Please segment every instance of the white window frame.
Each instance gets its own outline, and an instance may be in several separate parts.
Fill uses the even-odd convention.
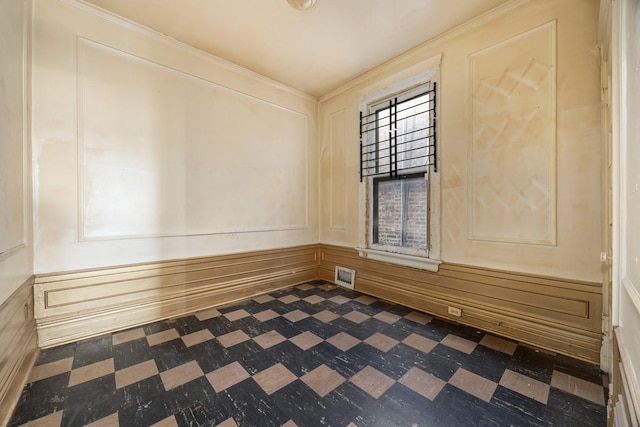
[[[435,172],[431,165],[425,174],[428,184],[427,206],[428,212],[427,243],[428,247],[426,251],[414,249],[373,244],[373,177],[365,177],[360,184],[359,193],[360,220],[359,239],[357,250],[361,257],[430,271],[437,273],[440,263],[440,172]],[[402,94],[408,92],[417,87],[436,83],[440,89],[440,54],[429,61],[427,70],[419,74],[398,81],[384,88],[365,95],[359,99],[359,107],[363,114],[369,114],[369,108],[397,94]],[[440,117],[440,102],[436,103],[436,115]]]

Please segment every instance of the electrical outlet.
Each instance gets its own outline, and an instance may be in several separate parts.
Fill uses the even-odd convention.
[[[459,308],[457,308],[449,306],[448,309],[448,314],[459,317],[463,316],[462,315],[462,310]]]

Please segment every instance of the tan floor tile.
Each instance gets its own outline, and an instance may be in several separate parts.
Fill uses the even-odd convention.
[[[68,386],[70,387],[107,375],[112,373],[115,371],[114,366],[114,359],[111,358],[72,370],[71,373]]]
[[[374,318],[389,324],[393,324],[398,321],[401,317],[395,314],[388,312],[383,311],[379,313],[372,317]]]
[[[214,336],[208,328],[203,330],[199,331],[186,335],[182,336],[181,338],[187,347],[190,347],[210,340],[214,338]]]
[[[330,311],[326,310],[320,312],[313,315],[313,317],[325,323],[329,323],[334,320],[340,316]]]
[[[369,319],[371,317],[370,316],[364,313],[356,311],[352,311],[342,316],[344,318],[354,323],[359,324]]]
[[[86,425],[84,426],[87,427],[118,427],[119,425],[119,417],[117,412],[108,416]]]
[[[192,361],[160,373],[161,378],[164,386],[167,391],[205,375],[196,361]]]
[[[308,331],[307,331],[289,339],[293,343],[305,351],[313,347],[323,341],[323,339]]]
[[[490,403],[490,401],[497,387],[496,383],[462,368],[459,368],[449,380],[449,384],[467,392],[478,398]]]
[[[303,291],[306,291],[314,288],[314,286],[309,284],[303,284],[296,287],[296,288]]]
[[[432,317],[424,313],[414,311],[403,317],[406,319],[414,322],[420,324],[424,325],[428,323],[432,320]]]
[[[251,316],[247,311],[243,309],[239,309],[232,312],[226,313],[224,315],[227,319],[231,321],[235,321],[243,318]]]
[[[340,295],[327,299],[330,301],[336,304],[341,305],[350,301],[352,300],[348,298],[341,295]]]
[[[254,341],[259,344],[262,348],[267,349],[280,343],[286,341],[286,338],[274,330],[273,330],[253,338]]]
[[[479,343],[479,344],[484,346],[506,354],[513,355],[517,347],[517,343],[516,343],[500,338],[487,334],[486,334]]]
[[[318,295],[312,295],[302,299],[302,300],[311,304],[316,304],[326,300],[322,297]]]
[[[273,301],[275,298],[269,295],[265,294],[266,295],[261,295],[253,298],[254,301],[260,304],[267,303],[265,302]]]
[[[228,418],[228,419],[219,424],[216,425],[216,427],[238,427],[238,425],[233,418]]]
[[[499,383],[500,385],[532,399],[536,400],[546,405],[547,403],[550,389],[549,385],[524,375],[507,369],[504,373]]]
[[[438,344],[436,341],[430,339],[414,333],[413,333],[406,338],[401,342],[423,352],[428,353]]]
[[[197,312],[196,311],[195,315],[198,320],[202,321],[221,316],[221,313],[215,308],[212,308]]]
[[[164,331],[147,336],[147,341],[149,346],[154,346],[166,342],[176,339],[180,338],[179,333],[174,329],[169,329]]]
[[[351,378],[350,381],[374,398],[378,398],[388,390],[395,382],[393,379],[371,367],[372,366],[367,366]]]
[[[67,358],[41,365],[34,366],[32,370],[28,381],[29,383],[37,381],[44,379],[67,372],[71,371],[73,363],[73,357]]]
[[[301,299],[293,295],[287,295],[285,296],[277,299],[280,301],[286,304],[289,304],[293,302],[298,301]]]
[[[555,370],[554,369],[551,384],[551,386],[598,404],[604,405],[604,394],[603,387],[599,384],[592,383]]]
[[[250,338],[246,333],[241,330],[239,330],[220,336],[217,338],[221,345],[222,345],[226,348],[239,344],[250,339]]]
[[[152,425],[151,427],[178,427],[178,424],[175,418],[176,417],[172,415],[172,416],[166,418]]]
[[[208,380],[216,392],[220,392],[251,377],[249,374],[242,366],[239,362],[236,361],[213,371],[206,375]]]
[[[351,422],[345,427],[358,427],[357,425],[352,422]]]
[[[471,354],[477,345],[478,344],[474,342],[457,336],[452,334],[448,334],[444,339],[440,341],[440,343],[454,349],[458,350],[467,354]]]
[[[381,351],[386,352],[396,346],[400,342],[381,333],[376,333],[363,341],[367,344]]]
[[[367,295],[363,295],[359,297],[353,300],[360,303],[361,303],[365,305],[369,305],[377,301],[378,301],[378,299]]]
[[[143,380],[159,373],[155,362],[153,359],[129,367],[115,372],[115,380],[116,388],[118,389]]]
[[[337,286],[333,284],[324,284],[320,286],[317,287],[320,289],[326,291],[330,291],[336,288]]]
[[[362,341],[344,332],[341,332],[326,340],[326,341],[339,349],[343,351],[347,351],[361,342]]]
[[[323,397],[332,391],[341,384],[346,381],[340,374],[323,364],[300,378],[303,382],[321,397]]]
[[[145,333],[142,327],[130,330],[113,334],[112,339],[112,345],[117,345],[145,337]]]
[[[24,425],[30,427],[60,427],[62,422],[63,411],[59,411],[48,415],[31,421]]]
[[[293,420],[289,420],[284,424],[280,427],[298,427],[298,426]]]
[[[263,311],[253,315],[253,317],[262,322],[265,322],[272,319],[279,317],[281,315],[276,312],[273,310],[269,309],[264,311]]]
[[[432,401],[436,398],[439,393],[446,384],[446,382],[434,376],[415,367],[412,367],[398,382],[419,394]]]
[[[279,363],[254,375],[253,378],[264,391],[269,395],[284,387],[297,379],[297,377],[281,364]]]
[[[281,316],[292,322],[297,322],[310,316],[306,313],[300,310],[294,310],[283,315]]]

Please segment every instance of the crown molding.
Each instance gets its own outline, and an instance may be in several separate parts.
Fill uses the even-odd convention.
[[[179,49],[181,49],[214,65],[241,75],[245,77],[269,86],[275,89],[290,93],[295,96],[311,101],[317,102],[319,98],[253,71],[214,55],[201,50],[188,44],[154,30],[150,28],[82,0],[57,0],[61,3],[129,30]]]

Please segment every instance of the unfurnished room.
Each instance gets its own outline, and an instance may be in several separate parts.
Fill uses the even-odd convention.
[[[627,0],[0,0],[0,426],[349,426],[636,426],[640,421],[640,1]]]

